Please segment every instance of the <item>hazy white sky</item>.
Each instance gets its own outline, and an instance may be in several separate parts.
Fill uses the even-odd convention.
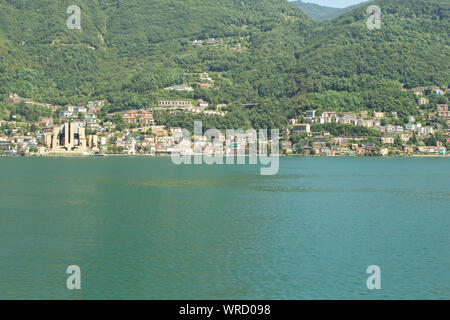
[[[325,6],[340,8],[348,7],[349,6],[363,2],[368,0],[301,0],[304,2],[310,3],[314,3]]]

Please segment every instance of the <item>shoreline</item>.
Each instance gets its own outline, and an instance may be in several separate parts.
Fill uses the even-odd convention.
[[[169,154],[82,154],[79,153],[75,154],[55,154],[33,155],[16,155],[12,156],[8,155],[0,155],[0,158],[81,158],[122,157],[127,157],[134,158],[132,157],[163,158],[169,158],[172,156]],[[279,158],[450,158],[450,155],[402,155],[380,156],[377,155],[373,156],[351,156],[347,155],[329,156],[307,155],[297,155],[294,154],[290,155],[279,155]],[[203,157],[209,157],[206,155],[200,155]],[[245,156],[246,159],[250,156]],[[195,154],[190,157],[196,156]],[[259,155],[255,157],[259,157]]]

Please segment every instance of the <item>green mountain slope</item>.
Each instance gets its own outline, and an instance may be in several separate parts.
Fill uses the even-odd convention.
[[[381,30],[369,30],[366,25],[367,18],[366,7],[359,8],[337,19],[319,26],[312,31],[308,47],[303,49],[301,54],[302,58],[294,69],[295,74],[308,75],[299,77],[300,85],[303,91],[309,91],[314,97],[315,105],[335,106],[340,108],[355,109],[367,107],[387,111],[400,111],[414,113],[416,101],[400,89],[402,83],[409,88],[418,86],[435,84],[446,88],[450,82],[449,29],[449,5],[447,1],[401,0],[394,1],[384,0],[374,2],[382,9]]]
[[[38,99],[64,103],[78,96],[103,95],[111,100],[126,101],[131,104],[153,103],[156,98],[150,97],[152,90],[157,90],[184,80],[186,73],[208,71],[230,71],[243,64],[249,66],[256,59],[250,52],[260,46],[262,55],[275,58],[277,51],[282,52],[281,45],[275,50],[262,52],[265,45],[273,46],[289,36],[291,41],[301,43],[301,35],[298,31],[303,25],[313,23],[309,18],[294,6],[283,0],[225,0],[221,1],[207,0],[160,0],[156,1],[136,0],[125,1],[111,0],[80,0],[82,31],[70,30],[66,27],[66,8],[73,2],[65,0],[2,0],[0,4],[0,36],[5,39],[0,45],[0,50],[6,52],[0,59],[1,76],[0,93],[5,94],[11,91]],[[242,37],[251,37],[242,55],[215,45],[197,49],[190,44],[193,39],[207,39],[211,37],[225,41],[240,42]],[[277,32],[283,36],[276,37]]]
[[[292,4],[296,5],[301,9],[307,14],[316,20],[321,21],[325,21],[334,19],[344,14],[345,13],[357,8],[363,4],[363,3],[351,6],[344,8],[336,8],[318,5],[318,4],[304,2],[300,1],[293,1]]]
[[[270,128],[284,126],[287,118],[298,115],[306,109],[362,110],[369,109],[398,111],[405,115],[415,113],[416,97],[400,88],[402,83],[407,87],[430,85],[449,86],[449,6],[446,0],[388,0],[374,1],[382,10],[382,29],[368,31],[366,7],[358,8],[331,21],[316,23],[298,8],[284,0],[166,0],[162,1],[130,0],[80,0],[82,30],[68,30],[66,26],[66,9],[72,1],[58,0],[1,0],[0,5],[0,96],[11,92],[41,101],[61,104],[84,102],[90,99],[107,99],[110,103],[109,110],[153,106],[159,99],[172,98],[204,99],[212,104],[225,103],[230,107],[229,116],[210,120],[210,124],[219,127],[249,126]],[[164,90],[167,86],[184,83],[194,84],[201,72],[209,72],[215,80],[215,88],[197,89],[193,92],[179,92]],[[181,125],[192,121],[192,115],[180,115],[176,118],[164,115],[161,122]],[[214,44],[194,45],[193,40],[205,40],[215,38]],[[257,107],[250,110],[241,106],[250,103],[258,103]]]

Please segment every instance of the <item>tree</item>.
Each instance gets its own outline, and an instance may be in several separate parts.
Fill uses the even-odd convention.
[[[418,143],[418,141],[417,136],[415,132],[414,131],[409,141],[409,144],[414,144],[414,145]]]
[[[437,144],[437,140],[435,136],[434,135],[430,135],[429,137],[424,140],[426,146],[436,146]]]
[[[115,113],[113,117],[113,121],[112,122],[116,125],[116,129],[119,131],[122,131],[125,125],[122,113]]]
[[[402,149],[403,144],[403,140],[401,139],[399,135],[396,135],[394,139],[394,146],[400,149],[401,147]]]

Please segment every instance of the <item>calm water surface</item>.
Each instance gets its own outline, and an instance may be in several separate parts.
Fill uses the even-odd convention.
[[[174,166],[168,158],[88,158],[66,159],[28,158],[0,158],[0,299],[300,299],[450,299],[450,159],[358,158],[281,158],[279,175],[261,177],[257,166]],[[66,287],[68,265],[80,265],[82,272],[82,291],[69,291]],[[368,265],[379,265],[382,270],[382,290],[369,291],[366,286]]]

